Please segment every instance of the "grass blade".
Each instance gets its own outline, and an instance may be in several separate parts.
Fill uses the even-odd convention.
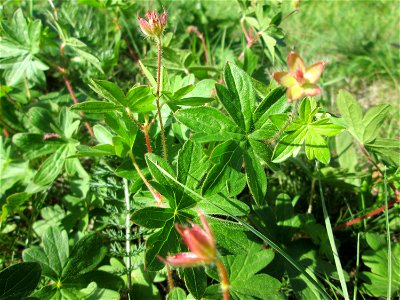
[[[349,296],[343,270],[341,263],[335,243],[331,224],[328,213],[326,208],[325,199],[323,194],[322,185],[320,177],[320,173],[317,161],[316,168],[317,170],[319,187],[321,199],[323,211],[325,223],[328,236],[334,259],[335,264],[338,274],[340,283],[342,288],[342,292],[345,299],[348,300],[350,299]]]

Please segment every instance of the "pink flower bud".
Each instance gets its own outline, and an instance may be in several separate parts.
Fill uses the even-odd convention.
[[[143,18],[138,17],[140,27],[142,31],[146,36],[153,37],[160,37],[163,32],[167,22],[167,14],[164,8],[164,11],[161,16],[162,17],[159,17],[156,11],[150,12],[149,10],[146,14],[147,21]]]
[[[287,88],[286,94],[289,101],[292,102],[297,100],[305,96],[315,96],[321,93],[320,88],[316,84],[321,75],[323,71],[325,66],[325,62],[319,62],[312,65],[307,68],[300,56],[296,53],[292,51],[288,56],[287,61],[289,69],[289,72],[277,72],[273,73],[273,77],[278,83]]]
[[[176,254],[173,256],[166,259],[158,256],[159,259],[168,264],[176,266],[189,267],[212,263],[217,259],[217,252],[215,239],[208,224],[204,215],[199,210],[198,212],[203,228],[198,225],[192,223],[190,227],[184,226],[177,224],[174,226],[183,239],[190,252]]]

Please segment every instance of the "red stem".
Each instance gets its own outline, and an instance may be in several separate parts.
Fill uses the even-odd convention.
[[[143,132],[145,136],[146,144],[148,153],[152,153],[152,150],[149,136],[148,129],[144,129],[146,130],[143,130]]]
[[[372,217],[380,213],[385,210],[386,206],[386,204],[384,204],[373,211],[368,213],[364,215],[351,220],[337,226],[332,229],[335,231],[348,227],[360,222],[365,219]],[[388,208],[392,207],[395,203],[400,202],[397,200],[393,200],[389,202],[388,201],[387,206]]]
[[[72,99],[74,103],[74,104],[78,104],[79,102],[76,97],[69,81],[68,77],[64,68],[58,67],[58,70],[63,74],[63,78],[66,86]],[[87,121],[84,121],[86,127],[91,137],[94,137],[94,133],[93,130],[90,125]],[[83,112],[80,112],[80,114],[83,118],[84,116]]]
[[[202,34],[198,29],[198,28],[192,25],[188,27],[188,32],[194,32],[196,35],[201,41],[203,49],[206,62],[207,65],[209,65],[209,58],[206,45],[205,40]]]
[[[215,262],[217,267],[221,283],[221,287],[223,294],[223,298],[224,300],[228,300],[230,299],[229,290],[229,278],[225,267],[221,260],[217,258]]]

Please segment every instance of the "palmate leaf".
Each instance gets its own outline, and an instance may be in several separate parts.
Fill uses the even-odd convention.
[[[369,109],[363,117],[361,105],[357,101],[349,92],[342,90],[338,92],[337,101],[337,105],[350,133],[362,144],[366,144],[372,142],[377,137],[378,133],[390,110],[390,105],[384,104],[378,105]]]
[[[325,118],[313,120],[318,111],[315,101],[306,98],[301,103],[299,110],[299,118],[295,119],[288,128],[283,136],[274,149],[273,158],[273,163],[279,163],[284,161],[290,157],[295,156],[298,154],[304,144],[306,156],[310,160],[315,158],[325,164],[329,164],[330,160],[330,154],[328,146],[323,136],[333,136],[338,134],[345,129],[343,126],[331,123],[330,118]]]
[[[225,115],[217,109],[209,107],[198,107],[178,110],[175,114],[176,119],[194,131],[193,140],[200,142],[207,142],[216,141],[224,143],[215,147],[212,154],[211,159],[214,163],[203,184],[203,194],[212,195],[222,191],[229,196],[235,196],[243,190],[243,179],[247,179],[247,183],[256,203],[260,205],[266,193],[266,178],[263,168],[256,157],[259,153],[263,153],[263,158],[270,161],[271,155],[264,155],[268,150],[262,151],[261,146],[257,144],[257,151],[252,150],[253,141],[269,139],[279,130],[269,119],[270,116],[284,111],[287,107],[281,99],[284,94],[284,90],[280,88],[271,91],[263,101],[256,108],[256,96],[252,81],[249,75],[233,64],[227,64],[224,71],[225,86],[217,84],[216,89],[219,99],[229,115]],[[240,170],[244,161],[249,166],[256,167],[256,172],[250,167],[244,169],[249,173],[244,178]],[[253,124],[255,119],[258,125]]]
[[[145,265],[148,270],[155,271],[162,269],[165,265],[157,258],[157,254],[166,258],[168,252],[177,253],[180,249],[179,240],[179,236],[174,227],[174,223],[185,223],[187,219],[193,219],[192,215],[186,210],[193,207],[196,202],[191,196],[186,193],[182,187],[177,184],[162,172],[160,172],[160,168],[176,179],[175,171],[159,156],[150,153],[146,155],[146,160],[150,173],[157,182],[157,184],[153,183],[154,188],[159,189],[163,196],[168,200],[170,208],[152,207],[148,207],[138,210],[133,214],[132,219],[138,225],[153,229],[160,229],[149,237],[146,243]],[[181,179],[187,178],[191,172],[191,165],[181,156],[186,156],[185,152],[191,150],[185,150],[180,153],[181,158],[177,160],[181,161],[179,169]],[[191,148],[189,144],[186,149]]]
[[[261,249],[262,246],[256,243],[251,243],[244,254],[234,255],[223,256],[222,260],[227,269],[230,284],[229,291],[232,299],[244,299],[248,300],[255,299],[285,299],[279,291],[281,287],[280,281],[266,274],[257,274],[273,260],[274,256],[274,252],[270,250]],[[218,280],[216,274],[211,273],[210,275],[214,278]],[[207,291],[213,292],[214,290],[213,285]]]
[[[366,240],[370,249],[366,250],[362,256],[362,259],[365,265],[370,268],[370,271],[365,271],[361,273],[361,278],[363,281],[362,288],[365,292],[374,297],[383,297],[387,296],[388,285],[391,284],[392,296],[398,296],[400,292],[400,245],[398,242],[391,245],[391,269],[392,273],[390,277],[389,276],[388,259],[388,250],[387,241],[382,237],[374,233],[367,233]],[[389,284],[389,278],[392,280]]]
[[[76,297],[83,299],[95,299],[95,294],[100,295],[104,294],[114,296],[106,299],[118,299],[115,292],[98,288],[93,282],[87,287],[82,290],[82,283],[76,282],[77,278],[94,270],[97,266],[104,258],[107,252],[106,248],[103,244],[102,239],[98,234],[94,233],[88,234],[81,238],[69,252],[68,236],[65,230],[61,231],[56,227],[52,226],[47,229],[43,236],[43,247],[33,246],[23,251],[23,257],[24,261],[38,263],[41,267],[42,271],[42,275],[52,279],[54,283],[44,287],[33,295],[42,299],[54,299],[51,297],[57,297],[71,299],[76,299]],[[90,285],[90,292],[88,289]]]
[[[0,46],[0,69],[5,69],[5,77],[8,86],[13,86],[23,81],[24,77],[29,82],[41,84],[45,81],[44,71],[49,67],[36,57],[40,49],[40,40],[42,32],[42,24],[40,20],[31,21],[27,22],[21,9],[17,9],[10,24],[3,22],[1,23],[1,27],[4,34]]]

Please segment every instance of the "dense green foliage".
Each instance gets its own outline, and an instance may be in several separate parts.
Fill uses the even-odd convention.
[[[229,295],[231,299],[346,299],[400,296],[399,189],[400,182],[399,99],[400,42],[397,23],[400,13],[392,2],[257,1],[206,1],[40,0],[3,1],[0,9],[0,299],[220,299]],[[200,266],[168,267],[162,259],[188,250],[197,254],[188,241],[183,242],[175,224],[203,224],[202,211],[213,233],[210,244],[215,240],[218,253]],[[296,50],[309,67],[318,61],[325,61],[315,81],[305,81],[300,67],[288,74],[301,84],[305,97],[293,102],[286,89],[273,80],[275,71],[287,71],[286,60]],[[162,19],[155,38],[146,37],[140,30],[138,16],[144,17],[148,9],[158,10]],[[308,89],[319,86],[323,92],[313,97]],[[221,274],[221,263],[227,274]],[[167,14],[161,15],[163,5]]]

